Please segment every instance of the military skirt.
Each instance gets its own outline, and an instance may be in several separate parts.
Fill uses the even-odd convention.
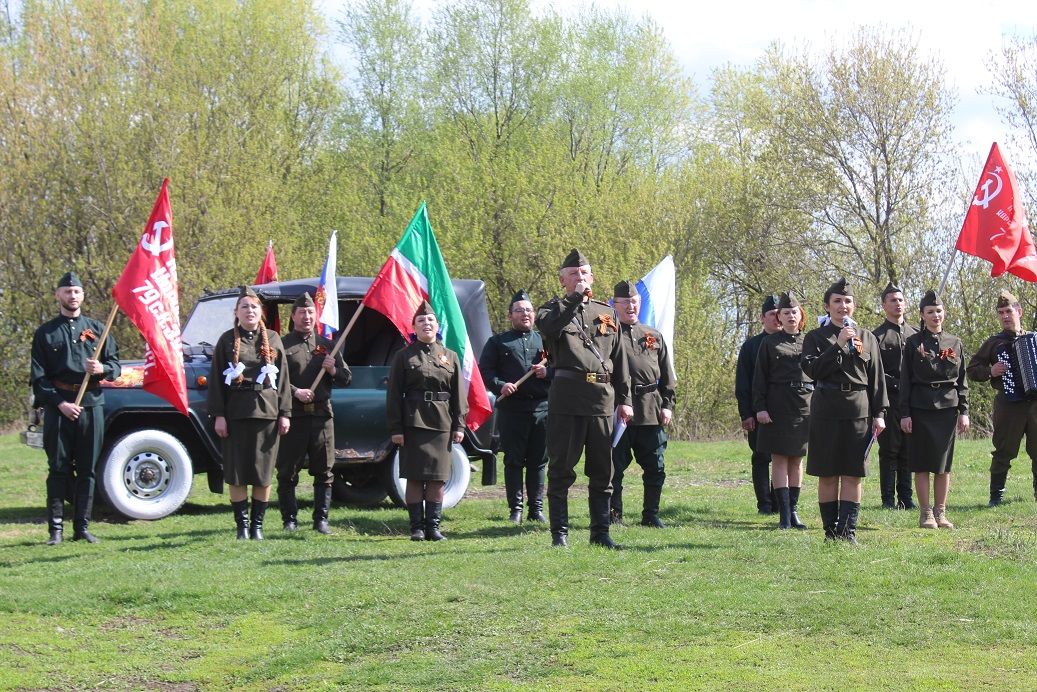
[[[243,418],[245,419],[227,419],[229,436],[222,439],[223,469],[224,479],[229,485],[242,486],[246,485],[267,486],[271,485],[279,448],[278,419]]]
[[[811,424],[809,434],[809,453],[807,457],[806,474],[813,476],[822,477],[841,476],[864,477],[868,474],[864,456],[871,438],[870,418],[832,419],[823,419],[815,416],[811,418]]]
[[[955,442],[958,413],[957,408],[927,409],[911,408],[912,431],[909,448],[909,470],[915,473],[949,473],[951,469]]]
[[[431,430],[423,428],[404,427],[404,443],[400,450],[400,477],[408,480],[421,481],[449,481],[452,465],[451,440],[452,433],[448,431]]]
[[[808,414],[811,396],[811,392],[784,386],[773,385],[768,388],[767,399],[768,412],[773,423],[757,425],[757,450],[761,453],[797,457],[806,455],[809,438],[810,419]]]

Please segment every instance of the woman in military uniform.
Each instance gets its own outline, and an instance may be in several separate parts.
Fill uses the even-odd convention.
[[[250,288],[243,286],[236,301],[234,327],[220,336],[214,349],[208,394],[208,410],[214,421],[215,432],[222,440],[223,470],[235,516],[238,539],[263,540],[263,522],[270,495],[272,479],[278,452],[279,437],[288,433],[292,406],[288,378],[288,368],[284,350],[278,333],[266,329],[259,298]],[[252,485],[252,511],[249,519],[248,485]]]
[[[901,370],[900,408],[904,415],[900,422],[902,430],[911,436],[909,451],[910,468],[913,473],[920,509],[919,527],[924,528],[955,528],[946,516],[946,501],[949,489],[956,430],[961,434],[969,428],[968,403],[968,387],[965,375],[965,360],[962,343],[958,337],[942,331],[945,313],[940,297],[930,289],[919,304],[924,328],[906,340]],[[934,474],[933,485],[935,508],[930,502],[930,474]]]
[[[753,404],[759,424],[757,445],[760,450],[771,455],[772,465],[772,482],[778,502],[779,516],[778,529],[806,528],[799,518],[797,510],[802,478],[802,457],[806,454],[809,432],[809,409],[813,385],[804,374],[800,363],[804,340],[803,327],[805,316],[798,300],[789,293],[782,293],[778,305],[781,331],[766,336],[761,343],[753,379]]]
[[[827,539],[842,538],[854,544],[866,466],[866,455],[870,450],[870,443],[885,427],[884,414],[888,405],[883,367],[877,340],[870,331],[857,328],[852,319],[855,303],[852,290],[845,279],[840,279],[826,290],[823,298],[827,316],[821,325],[805,336],[801,361],[803,370],[814,382],[810,411],[809,453],[806,473],[818,477],[819,508]]]
[[[387,419],[392,442],[400,448],[400,476],[407,479],[406,500],[410,520],[411,540],[444,540],[440,527],[445,482],[449,479],[451,467],[451,444],[462,442],[467,405],[462,393],[460,364],[457,354],[443,346],[437,338],[438,321],[429,303],[423,300],[412,320],[416,338],[408,346],[396,353],[390,367],[387,395]]]

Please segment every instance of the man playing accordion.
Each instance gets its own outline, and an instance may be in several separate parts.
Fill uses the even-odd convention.
[[[1018,366],[1016,342],[1026,334],[1021,327],[1022,310],[1018,299],[1007,291],[1001,291],[997,301],[997,311],[1002,331],[988,338],[969,361],[966,371],[970,380],[981,382],[989,380],[997,392],[993,406],[993,445],[991,469],[989,507],[995,507],[1003,501],[1008,473],[1012,461],[1018,454],[1022,437],[1026,436],[1026,448],[1034,475],[1035,500],[1037,497],[1037,398],[1028,395],[1023,370]]]

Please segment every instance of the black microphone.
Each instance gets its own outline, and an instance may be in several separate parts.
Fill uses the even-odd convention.
[[[848,315],[844,317],[843,324],[843,328],[855,328],[857,325]],[[846,343],[847,352],[852,355],[852,354],[856,353],[856,349],[854,346],[852,339]]]

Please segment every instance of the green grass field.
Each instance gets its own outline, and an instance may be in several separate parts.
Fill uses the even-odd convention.
[[[672,527],[661,531],[629,525],[614,532],[627,549],[617,554],[588,546],[585,482],[576,486],[569,551],[552,549],[546,527],[507,524],[501,488],[473,488],[465,501],[445,514],[446,543],[410,543],[404,511],[387,507],[364,511],[335,506],[331,516],[336,535],[285,534],[273,509],[265,542],[236,542],[226,498],[209,494],[202,476],[182,513],[156,523],[97,520],[94,526],[101,543],[45,546],[44,497],[45,456],[0,436],[0,686],[5,689],[562,689],[1034,689],[1037,685],[1037,519],[1028,462],[1017,462],[1009,481],[1007,505],[985,509],[989,441],[959,442],[950,508],[956,531],[918,530],[916,512],[880,510],[875,480],[866,485],[859,548],[821,540],[813,479],[807,479],[801,513],[810,530],[777,532],[774,519],[756,515],[743,442],[672,443],[662,518]],[[627,508],[640,506],[639,472],[631,470]]]

